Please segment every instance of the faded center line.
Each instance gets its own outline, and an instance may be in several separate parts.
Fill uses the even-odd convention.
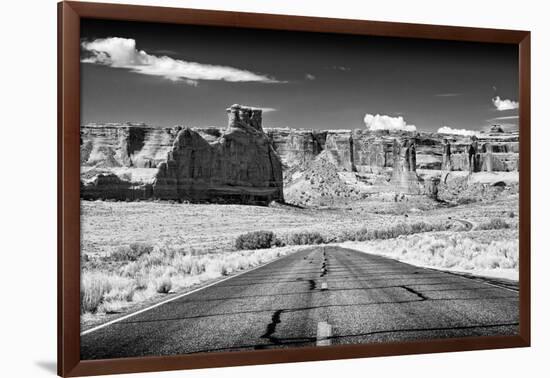
[[[325,322],[319,322],[317,328],[317,335],[316,346],[327,346],[331,345],[331,341],[330,337],[332,336],[332,327],[329,323]]]
[[[322,321],[317,323],[317,329],[316,346],[327,346],[331,345],[332,327],[327,321]],[[328,272],[328,258],[326,254],[326,250],[327,249],[323,248],[323,256],[321,272],[321,277],[324,277]],[[328,291],[328,283],[326,278],[323,278],[321,282],[321,291]],[[326,294],[322,296],[322,301],[324,304],[328,304],[328,296]],[[328,320],[328,314],[325,309],[323,318]]]

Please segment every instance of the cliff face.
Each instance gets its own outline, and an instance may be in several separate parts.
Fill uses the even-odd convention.
[[[318,131],[285,129],[268,129],[267,133],[272,144],[284,163],[285,197],[291,203],[307,206],[323,205],[360,198],[376,193],[397,193],[415,195],[424,194],[437,200],[440,193],[447,198],[454,198],[447,179],[472,174],[478,175],[482,182],[477,186],[492,185],[500,180],[503,174],[511,185],[517,177],[518,161],[518,134],[505,133],[500,130],[489,133],[482,133],[474,140],[467,136],[445,135],[434,133],[378,130],[372,131],[363,129]]]
[[[500,130],[480,134],[474,141],[471,137],[420,132],[353,130],[332,130],[268,129],[263,131],[261,110],[234,105],[228,109],[228,124],[226,128],[186,128],[178,126],[171,128],[155,128],[140,124],[119,124],[87,125],[81,127],[81,197],[86,198],[109,198],[128,200],[151,198],[228,203],[264,204],[274,200],[283,200],[283,171],[285,178],[285,190],[301,177],[321,177],[324,173],[300,174],[310,169],[321,171],[320,166],[328,163],[347,180],[357,180],[366,192],[399,192],[411,194],[426,193],[432,197],[436,197],[441,173],[454,171],[458,174],[480,172],[518,172],[518,133],[505,133]],[[302,196],[303,189],[293,191]],[[352,196],[356,193],[339,190]]]
[[[410,194],[421,194],[423,190],[416,172],[416,147],[412,138],[404,138],[400,141],[394,140],[392,147],[393,151],[393,163],[392,176],[390,182],[395,191]]]
[[[291,167],[299,164],[303,164],[313,159],[324,150],[327,136],[327,132],[314,130],[301,130],[285,128],[279,129],[266,129],[266,132],[272,145],[279,155],[285,168]]]
[[[416,147],[416,169],[442,169],[444,150],[444,139],[449,141],[451,153],[450,157],[451,171],[469,171],[469,157],[468,152],[471,142],[470,137],[420,132],[416,133],[406,132],[372,131],[359,129],[353,130],[318,131],[310,130],[276,129],[268,129],[267,133],[275,149],[286,167],[292,167],[313,159],[322,151],[327,150],[340,167],[346,170],[355,170],[359,172],[375,172],[381,169],[393,167],[394,162],[393,145],[394,140],[412,139]],[[516,171],[518,167],[518,154],[519,138],[517,133],[500,133],[481,134],[478,138],[478,144],[479,166],[476,171],[498,172],[503,171]]]
[[[171,148],[176,135],[181,129],[180,127],[168,128],[152,128],[142,124],[129,124],[88,125],[81,127],[81,142],[80,157],[81,165],[87,167],[102,167],[106,168],[119,167],[152,168],[156,168],[158,164],[166,159],[166,154]]]
[[[273,200],[283,200],[281,163],[261,126],[261,111],[235,105],[228,109],[229,122],[226,130],[210,129],[195,130],[188,128],[155,129],[140,125],[127,125],[85,126],[81,127],[81,197],[86,198],[142,199],[149,198],[230,203],[266,204]]]

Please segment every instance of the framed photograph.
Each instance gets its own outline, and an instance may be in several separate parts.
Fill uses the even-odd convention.
[[[58,184],[58,375],[76,376],[516,347],[530,346],[530,32],[519,31],[91,3],[60,2],[59,10],[58,83]]]

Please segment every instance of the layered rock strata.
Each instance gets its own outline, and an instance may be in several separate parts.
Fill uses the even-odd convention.
[[[403,139],[401,142],[395,139],[393,145],[393,165],[392,176],[390,182],[393,191],[410,194],[421,194],[423,190],[416,172],[416,148],[413,140],[409,139]]]
[[[90,126],[81,128],[81,197],[86,199],[107,198],[130,200],[152,198],[184,201],[253,204],[266,204],[274,200],[283,201],[281,163],[262,127],[261,110],[233,105],[228,110],[228,126],[223,130],[212,128],[198,130],[182,127],[159,129],[134,124],[112,125],[105,127]]]
[[[517,133],[506,133],[501,130],[495,129],[488,133],[480,133],[478,137],[473,139],[469,136],[449,135],[435,133],[377,130],[330,130],[324,131],[281,129],[266,129],[275,150],[279,153],[284,164],[285,190],[289,201],[302,204],[306,203],[301,184],[302,172],[308,173],[311,169],[311,162],[322,156],[324,161],[329,161],[339,169],[343,181],[350,183],[350,188],[359,192],[359,197],[377,193],[388,192],[410,194],[424,194],[436,200],[440,192],[444,194],[449,190],[440,190],[441,186],[445,187],[447,178],[461,177],[465,175],[478,175],[477,179],[484,181],[474,184],[479,186],[488,185],[498,182],[503,173],[510,184],[517,179],[519,138]]]
[[[169,128],[156,128],[141,124],[89,124],[81,127],[81,185],[83,198],[111,198],[129,200],[151,198],[179,200],[241,203],[262,203],[283,199],[283,170],[286,184],[290,184],[294,176],[321,155],[341,172],[362,182],[368,192],[396,191],[413,194],[423,192],[432,197],[437,197],[437,185],[445,184],[449,173],[465,174],[518,172],[519,140],[517,133],[508,133],[496,128],[473,139],[468,136],[446,135],[434,133],[356,129],[358,130],[312,130],[281,128],[263,129],[261,110],[235,105],[228,109],[228,127],[189,128],[180,126]],[[407,147],[403,148],[404,141],[409,141]]]
[[[416,163],[417,169],[428,169],[462,171],[470,171],[470,147],[472,143],[470,136],[449,135],[434,133],[377,130],[373,131],[363,129],[318,131],[319,130],[302,130],[286,128],[265,129],[286,168],[312,160],[325,149],[329,151],[345,170],[353,169],[359,172],[373,173],[385,168],[393,168],[393,141],[408,138],[414,141],[417,159]],[[518,167],[519,137],[517,133],[508,133],[498,132],[481,134],[477,138],[476,171],[484,172],[517,171]],[[446,139],[448,146],[444,145]]]

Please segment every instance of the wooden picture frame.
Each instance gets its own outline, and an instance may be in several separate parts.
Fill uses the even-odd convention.
[[[58,6],[58,375],[63,376],[74,376],[140,372],[307,361],[325,360],[501,348],[526,347],[530,345],[530,32],[505,30],[336,19],[157,7],[77,2],[60,2]],[[520,220],[519,235],[520,257],[519,287],[520,309],[520,331],[518,336],[475,337],[398,343],[299,348],[153,357],[80,361],[79,319],[80,247],[79,145],[80,113],[80,22],[81,18],[87,18],[165,23],[316,32],[379,36],[514,44],[519,46],[519,70],[520,178]]]

